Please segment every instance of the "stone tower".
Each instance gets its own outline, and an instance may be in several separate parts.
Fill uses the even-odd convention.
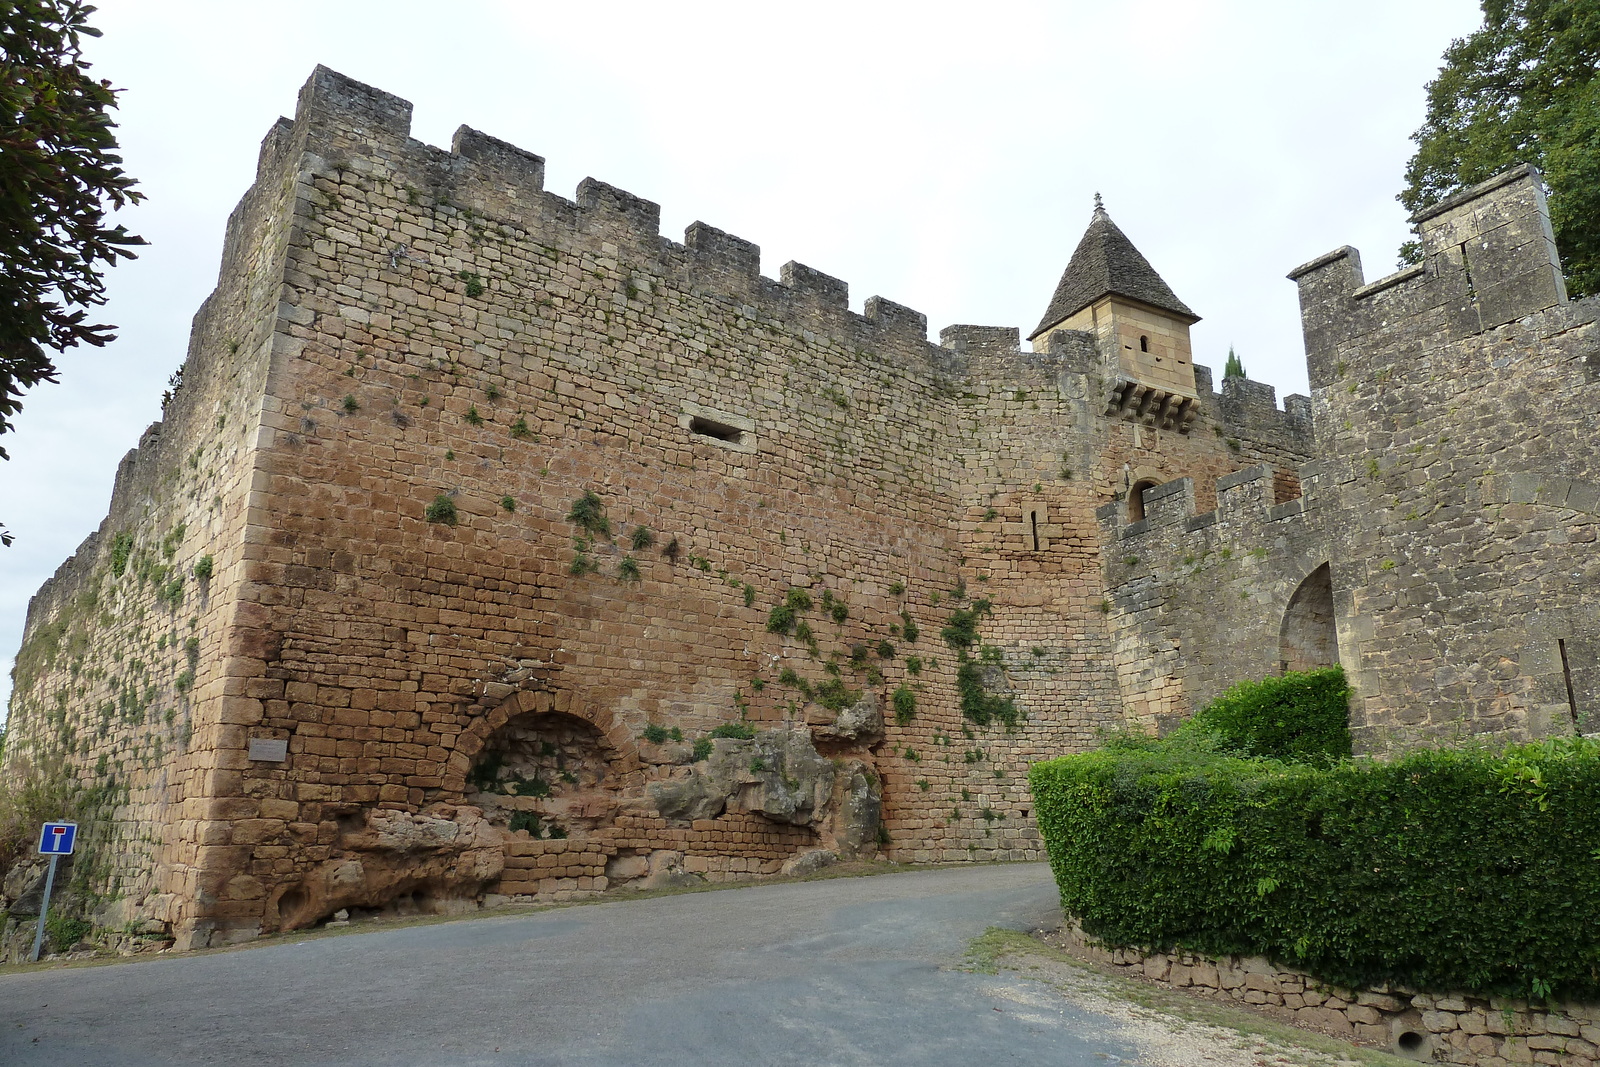
[[[1196,417],[1198,398],[1188,329],[1201,318],[1185,305],[1110,217],[1096,193],[1094,214],[1059,282],[1042,319],[1028,339],[1036,345],[1056,329],[1093,332],[1103,353],[1117,353],[1108,416],[1135,409],[1141,416],[1155,415],[1154,424],[1164,429],[1183,428]]]

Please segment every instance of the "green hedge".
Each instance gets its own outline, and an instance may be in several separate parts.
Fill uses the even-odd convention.
[[[1239,755],[1312,763],[1348,758],[1352,751],[1348,722],[1349,690],[1342,669],[1336,666],[1303,673],[1289,672],[1281,676],[1238,683],[1179,728],[1182,734],[1205,733],[1215,738],[1219,749]]]
[[[1593,999],[1600,995],[1600,743],[1571,738],[1503,750],[1420,751],[1389,764],[1355,760],[1323,767],[1230,757],[1193,741],[1113,743],[1108,749],[1037,764],[1029,773],[1038,818],[1066,910],[1092,935],[1112,944],[1165,950],[1178,947],[1207,954],[1263,954],[1347,987],[1393,982],[1424,989]]]

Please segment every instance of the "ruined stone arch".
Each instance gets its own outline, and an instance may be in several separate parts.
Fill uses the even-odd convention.
[[[592,707],[577,694],[525,691],[513,694],[475,721],[460,737],[450,762],[451,778],[448,785],[466,801],[483,809],[490,823],[510,830],[527,829],[537,836],[575,837],[610,822],[620,793],[637,784],[639,766],[636,748],[626,728],[617,725],[608,711]]]
[[[515,717],[533,714],[562,714],[582,720],[594,727],[611,753],[614,774],[632,779],[638,777],[640,766],[635,740],[627,727],[616,722],[609,709],[596,707],[585,701],[580,693],[567,691],[525,690],[513,694],[478,718],[457,737],[454,752],[448,761],[446,787],[447,792],[460,795],[466,787],[466,776],[491,736]]]
[[[1304,671],[1337,665],[1339,661],[1331,581],[1331,570],[1328,563],[1323,563],[1302,580],[1289,600],[1280,628],[1280,671]]]

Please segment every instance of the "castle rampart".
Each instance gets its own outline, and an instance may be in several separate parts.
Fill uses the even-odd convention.
[[[152,846],[111,850],[86,887],[116,901],[116,916],[169,923],[181,944],[204,944],[317,921],[341,907],[436,907],[495,894],[562,898],[627,882],[767,875],[808,856],[879,851],[910,861],[1038,856],[1023,770],[1031,760],[1087,745],[1123,717],[1094,508],[1114,499],[1125,508],[1140,478],[1214,480],[1246,465],[1269,464],[1274,496],[1290,492],[1310,441],[1298,401],[1276,410],[1270,388],[1195,371],[1196,417],[1180,423],[1109,397],[1126,369],[1093,332],[1057,331],[1024,352],[1015,329],[951,326],[932,345],[924,315],[878,296],[852,312],[846,283],[796,262],[765,278],[757,245],[696,222],[680,243],[661,237],[656,204],[591,178],[569,200],[544,190],[542,158],[464,127],[446,152],[409,138],[410,104],[320,68],[264,140],[256,183],[232,219],[217,291],[200,311],[181,387],[121,474],[108,521],[36,600],[13,704],[6,773],[22,773],[21,751],[50,752],[80,782],[130,782],[104,821]],[[143,701],[87,748],[88,711],[133,686]],[[64,610],[87,587],[112,608]],[[126,667],[91,663],[90,647]]]
[[[1164,733],[1239,679],[1266,677],[1289,667],[1301,670],[1337,663],[1331,603],[1311,595],[1327,566],[1327,545],[1315,463],[1299,471],[1303,495],[1275,505],[1274,470],[1265,464],[1247,468],[1215,481],[1216,509],[1197,514],[1193,479],[1185,478],[1145,491],[1143,519],[1127,523],[1125,509],[1114,503],[1099,508],[1108,596],[1104,605],[1113,637],[1121,696],[1129,719]]]
[[[1110,617],[1126,714],[1159,729],[1176,722],[1235,680],[1322,663],[1342,663],[1356,692],[1351,721],[1360,748],[1372,752],[1478,734],[1520,738],[1594,730],[1600,680],[1595,609],[1582,591],[1600,574],[1596,555],[1593,372],[1595,303],[1567,303],[1537,172],[1521,166],[1418,215],[1424,261],[1367,285],[1355,249],[1342,248],[1297,268],[1313,397],[1286,401],[1289,418],[1314,422],[1317,460],[1302,469],[1299,500],[1287,475],[1243,470],[1216,481],[1217,510],[1196,499],[1199,478],[1146,490],[1141,519],[1115,504],[1101,507]],[[1271,407],[1258,385],[1224,383],[1222,408]]]

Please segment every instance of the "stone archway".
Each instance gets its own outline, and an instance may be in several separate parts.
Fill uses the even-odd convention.
[[[1338,648],[1333,603],[1330,565],[1324,563],[1312,571],[1297,587],[1286,608],[1280,629],[1280,671],[1306,671],[1338,664]]]
[[[633,737],[625,727],[615,722],[608,710],[593,708],[574,693],[542,690],[526,690],[511,695],[476,719],[458,735],[447,764],[444,788],[447,797],[460,800],[469,787],[467,777],[491,737],[514,718],[524,715],[557,713],[579,719],[589,724],[602,736],[612,755],[612,772],[621,781],[624,777],[637,778],[639,767],[638,754]]]
[[[1145,516],[1143,495],[1146,490],[1162,485],[1171,480],[1164,472],[1148,465],[1141,465],[1136,468],[1125,464],[1123,469],[1122,482],[1125,489],[1125,504],[1126,522],[1136,522],[1142,520]]]

